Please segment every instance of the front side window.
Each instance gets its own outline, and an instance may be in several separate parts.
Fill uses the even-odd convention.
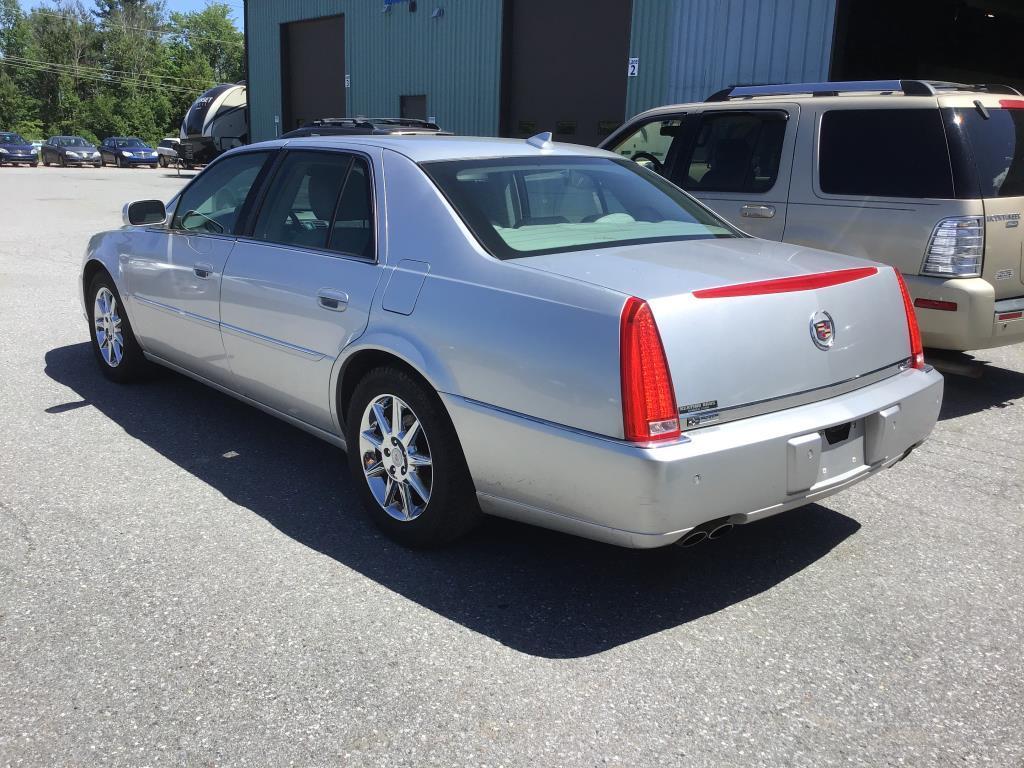
[[[672,118],[655,120],[644,123],[609,149],[625,158],[663,174],[669,163],[669,157],[683,130],[683,116],[676,116]]]
[[[819,183],[821,191],[827,194],[861,196],[921,198],[955,198],[949,152],[940,113],[937,108],[902,109],[831,110],[822,115],[819,143]]]
[[[247,152],[222,159],[203,171],[181,195],[171,225],[172,229],[199,233],[232,235],[236,233],[239,214],[269,154],[265,152]]]
[[[253,233],[254,238],[285,245],[332,250],[365,258],[373,258],[372,210],[368,167],[363,159],[340,153],[314,152],[291,152],[276,174],[270,191],[257,218]]]
[[[421,164],[485,248],[497,258],[505,259],[602,247],[740,236],[734,229],[657,175],[629,161],[594,157],[550,157],[542,158],[510,158],[433,162]]]
[[[773,187],[778,176],[787,121],[787,113],[780,111],[710,113],[703,116],[693,150],[685,162],[677,180],[681,187],[691,191],[764,193]]]

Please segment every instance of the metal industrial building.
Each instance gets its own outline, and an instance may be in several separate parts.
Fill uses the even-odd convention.
[[[658,104],[699,100],[727,84],[905,77],[1024,84],[1024,62],[1013,53],[1024,29],[1024,3],[1019,0],[245,0],[251,134],[255,140],[267,139],[320,117],[399,116],[436,119],[445,129],[464,134],[523,136],[550,129],[559,140],[596,144],[627,117]]]

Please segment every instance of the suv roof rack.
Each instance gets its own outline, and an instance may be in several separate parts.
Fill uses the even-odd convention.
[[[441,130],[437,124],[425,120],[406,118],[382,118],[358,116],[354,118],[323,118],[312,121],[311,125],[320,127],[329,126],[346,126],[371,127],[375,125],[395,125],[403,127],[421,128],[431,130]]]
[[[705,101],[710,102],[726,101],[734,99],[809,93],[814,96],[832,96],[849,93],[879,92],[888,93],[901,93],[908,96],[931,96],[951,92],[982,92],[1021,96],[1020,92],[1010,86],[994,84],[965,84],[940,81],[918,80],[866,80],[862,81],[833,81],[805,83],[733,85],[711,94]]]

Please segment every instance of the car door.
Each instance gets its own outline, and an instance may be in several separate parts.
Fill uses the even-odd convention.
[[[53,152],[53,137],[49,137],[41,147],[41,159],[44,163],[54,162],[55,158]]]
[[[766,108],[702,110],[693,139],[679,156],[669,175],[672,180],[738,227],[752,235],[773,240],[782,240],[787,212],[789,184],[799,117],[798,105],[774,104]]]
[[[106,163],[116,160],[116,159],[110,149],[110,139],[108,139],[103,141],[99,148],[101,156],[101,162]]]
[[[181,194],[168,225],[146,229],[126,250],[129,254],[126,267],[134,330],[148,352],[209,379],[223,383],[228,377],[228,367],[220,334],[219,302],[223,272],[247,205],[258,186],[256,182],[272,153],[264,150],[226,156],[197,176]]]
[[[333,432],[330,389],[331,368],[343,348],[364,331],[381,270],[376,258],[376,221],[372,163],[365,155],[325,150],[289,151],[276,169],[248,236],[240,239],[228,262],[221,290],[222,336],[237,391],[305,423]]]

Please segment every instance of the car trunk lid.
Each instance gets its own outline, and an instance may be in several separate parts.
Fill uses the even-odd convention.
[[[815,389],[825,398],[830,388],[900,364],[911,355],[906,317],[896,275],[891,268],[804,247],[744,238],[638,245],[603,250],[553,254],[522,259],[517,263],[584,281],[649,301],[662,338],[680,411],[684,414],[722,411],[803,393],[813,402]]]

